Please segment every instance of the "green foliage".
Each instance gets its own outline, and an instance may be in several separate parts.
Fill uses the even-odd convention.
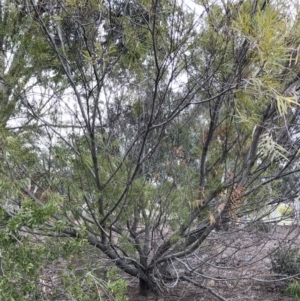
[[[1,299],[8,300],[12,299],[13,300],[32,300],[34,292],[38,289],[38,280],[41,267],[45,264],[47,251],[45,247],[41,245],[33,243],[26,237],[18,237],[11,233],[6,233],[2,231],[0,232],[1,242],[0,248],[1,252],[1,270],[0,293]]]
[[[61,261],[69,267],[60,273],[56,294],[65,293],[66,299],[93,300],[106,297],[120,301],[126,300],[127,283],[119,276],[115,267],[107,272],[106,279],[98,278],[96,264],[90,260],[96,254],[97,259],[107,255],[113,263],[118,260],[133,275],[150,275],[164,286],[164,272],[162,266],[173,261],[173,255],[182,246],[194,251],[211,230],[209,218],[213,219],[220,203],[236,203],[231,213],[243,215],[246,211],[267,213],[261,208],[272,198],[281,198],[278,181],[288,166],[297,166],[298,154],[292,136],[297,130],[297,93],[295,85],[287,83],[298,75],[299,37],[299,21],[288,20],[283,2],[253,1],[231,2],[197,1],[203,5],[203,16],[197,20],[196,15],[174,1],[92,1],[70,0],[54,5],[27,5],[26,1],[15,7],[12,1],[0,15],[0,44],[4,54],[0,59],[0,113],[1,117],[0,142],[0,230],[3,277],[0,287],[4,301],[14,285],[19,285],[11,297],[17,300],[34,298],[30,290],[42,295],[38,282],[38,273]],[[299,270],[297,250],[278,249],[272,256],[274,272],[292,274]],[[267,232],[270,228],[257,224],[258,229]]]
[[[94,269],[90,269],[87,261],[83,261],[83,265],[80,269],[75,266],[71,265],[68,269],[63,271],[60,276],[63,286],[67,288],[67,297],[72,298],[76,298],[76,300],[87,301],[92,299],[97,300],[101,300],[107,298],[111,300],[120,301],[127,301],[128,299],[126,296],[127,287],[127,283],[125,280],[121,279],[116,268],[112,268],[108,270],[105,277],[98,277],[96,272]],[[79,258],[77,256],[77,265],[79,264],[78,262]]]
[[[272,227],[271,225],[261,220],[259,220],[251,223],[247,226],[247,230],[248,229],[251,231],[257,232],[268,233],[271,231]]]
[[[115,301],[128,301],[128,297],[126,296],[127,286],[127,282],[123,279],[120,276],[117,268],[116,267],[112,267],[107,271],[106,276],[108,280],[106,287],[109,292],[114,298]]]
[[[276,273],[278,273],[288,275],[295,275],[300,273],[300,264],[299,249],[297,248],[292,248],[285,246],[281,246],[270,254],[272,265],[272,270]]]
[[[268,133],[264,134],[266,135],[263,135],[259,144],[259,149],[261,152],[263,157],[270,157],[270,159],[272,162],[276,159],[280,159],[281,158],[287,161],[288,161],[288,158],[286,156],[287,151],[280,145],[276,143]]]
[[[296,301],[300,300],[300,285],[298,280],[293,279],[289,284],[285,292],[290,296],[294,298]]]

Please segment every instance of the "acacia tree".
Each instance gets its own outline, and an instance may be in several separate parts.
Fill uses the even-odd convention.
[[[139,287],[142,294],[152,291],[162,294],[171,282],[186,281],[205,288],[202,277],[203,259],[194,265],[194,260],[207,254],[207,238],[211,237],[213,229],[227,230],[230,222],[256,211],[255,219],[261,219],[260,210],[271,202],[279,203],[286,196],[298,196],[298,190],[282,191],[275,189],[286,177],[298,172],[298,102],[297,86],[298,78],[299,26],[297,18],[291,19],[282,1],[244,1],[219,4],[201,1],[202,13],[199,17],[182,3],[175,1],[74,1],[37,2],[15,1],[26,20],[36,28],[48,46],[36,60],[41,67],[45,58],[51,58],[41,73],[48,80],[38,87],[43,91],[43,98],[36,95],[36,86],[29,89],[20,86],[19,98],[26,115],[22,111],[18,114],[25,119],[18,126],[24,131],[21,136],[3,126],[1,133],[1,174],[3,246],[21,245],[28,264],[34,260],[27,251],[33,246],[41,258],[50,252],[42,248],[27,235],[19,235],[24,232],[40,237],[51,236],[56,246],[52,253],[61,256],[72,251],[70,247],[85,250],[90,244],[128,274],[139,279]],[[11,268],[11,254],[6,252],[4,274]],[[216,297],[225,300],[213,290],[209,290]],[[39,272],[31,266],[35,278]],[[37,74],[32,71],[31,78],[36,80]],[[36,131],[25,127],[34,124]],[[6,281],[3,286],[10,289]],[[23,267],[27,274],[28,265]]]

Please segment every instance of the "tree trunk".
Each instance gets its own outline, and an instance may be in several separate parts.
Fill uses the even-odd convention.
[[[149,282],[141,278],[139,278],[139,290],[141,295],[146,296],[150,290],[150,287]]]

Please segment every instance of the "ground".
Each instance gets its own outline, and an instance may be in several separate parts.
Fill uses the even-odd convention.
[[[255,227],[249,230],[241,229],[238,227],[229,231],[214,232],[209,237],[206,245],[201,248],[191,264],[201,266],[201,275],[197,278],[202,284],[218,293],[226,300],[231,301],[291,301],[294,299],[286,295],[285,291],[290,279],[282,280],[282,275],[276,274],[272,271],[272,265],[269,253],[283,246],[292,248],[300,246],[300,226],[274,226],[269,229],[269,232],[261,231]],[[184,301],[219,300],[210,293],[187,283],[181,283],[175,288],[170,288],[166,295],[158,297],[151,295],[147,297],[140,296],[137,291],[137,284],[136,280],[128,279],[129,283],[128,296],[130,301],[172,301],[179,300]]]

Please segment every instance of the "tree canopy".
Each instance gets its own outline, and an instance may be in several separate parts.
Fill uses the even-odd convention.
[[[105,288],[118,300],[124,300],[114,292],[124,289],[125,283],[113,269],[109,274],[110,280],[105,285],[97,275],[103,261],[92,262],[95,255],[108,261],[130,276],[138,278],[140,292],[164,294],[170,286],[183,281],[208,289],[201,280],[203,264],[190,264],[200,256],[210,256],[208,249],[209,239],[214,231],[228,231],[244,220],[259,221],[273,210],[273,206],[299,197],[299,188],[292,184],[299,178],[299,68],[300,30],[298,6],[282,0],[195,1],[196,11],[183,1],[169,0],[135,1],[107,0],[29,1],[0,1],[0,141],[1,151],[0,170],[1,212],[0,247],[1,265],[0,296],[12,295],[13,300],[40,300],[47,295],[38,279],[51,264],[63,265],[65,261],[77,257],[75,267],[61,273],[54,300],[61,295],[78,300],[100,300],[98,287]],[[215,290],[208,290],[215,297],[225,301]],[[87,263],[78,268],[84,258]]]

